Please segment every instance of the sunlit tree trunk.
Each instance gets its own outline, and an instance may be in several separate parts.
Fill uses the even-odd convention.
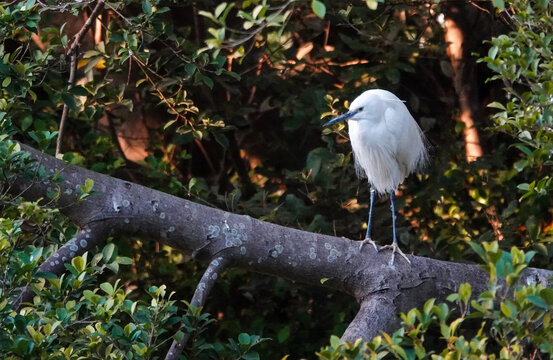
[[[447,53],[450,59],[453,71],[453,79],[458,98],[460,113],[458,120],[464,124],[463,132],[465,145],[465,154],[467,162],[471,162],[481,157],[483,153],[477,128],[475,126],[473,112],[469,95],[470,87],[464,79],[463,73],[464,64],[463,53],[464,35],[461,29],[453,19],[447,18],[445,21],[445,39],[448,44],[447,49]]]

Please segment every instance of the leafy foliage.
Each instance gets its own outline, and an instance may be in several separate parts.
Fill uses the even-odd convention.
[[[381,359],[388,355],[398,359],[450,359],[461,358],[466,359],[489,358],[512,359],[549,359],[553,353],[553,330],[550,320],[553,313],[553,291],[551,287],[529,282],[524,285],[514,285],[534,254],[530,252],[526,253],[513,247],[510,253],[499,250],[498,242],[476,245],[479,253],[485,261],[484,267],[490,276],[489,289],[475,298],[468,283],[461,285],[458,292],[450,295],[448,299],[451,303],[436,304],[434,299],[429,299],[421,310],[413,309],[406,314],[401,314],[401,327],[391,335],[384,333],[369,342],[357,341],[353,344],[343,343],[335,336],[331,337],[330,344],[318,353],[319,359],[325,360],[342,359]]]
[[[48,258],[59,261],[54,254],[60,245],[77,232],[75,227],[63,217],[55,206],[55,193],[48,204],[41,200],[33,202],[7,195],[7,187],[12,186],[15,177],[27,173],[38,180],[49,178],[45,170],[29,159],[29,154],[21,151],[18,143],[11,141],[8,134],[3,134],[0,144],[0,161],[2,165],[2,215],[0,225],[0,349],[5,359],[30,358],[69,359],[121,359],[125,358],[140,359],[155,358],[167,351],[168,342],[186,333],[197,339],[214,320],[200,309],[184,302],[185,313],[179,314],[177,301],[172,299],[174,292],[168,295],[165,285],[150,287],[141,299],[136,299],[131,290],[119,280],[102,282],[109,272],[117,273],[122,265],[133,264],[132,258],[119,256],[115,244],[109,243],[89,260],[88,252],[64,264],[68,272],[60,276],[39,271],[39,265]],[[254,359],[260,357],[253,348],[265,339],[244,333],[238,337],[238,343],[230,338],[228,344],[209,343],[201,338],[189,345],[186,350],[194,359],[233,358]],[[14,301],[26,287],[34,294],[31,302],[22,304],[20,309],[14,308]],[[92,192],[93,182],[88,180],[80,187],[79,202]],[[184,327],[177,332],[180,323]]]

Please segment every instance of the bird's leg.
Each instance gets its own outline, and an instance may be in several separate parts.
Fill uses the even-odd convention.
[[[397,243],[396,230],[396,223],[395,206],[394,201],[395,203],[395,194],[393,190],[390,195],[391,206],[390,206],[392,214],[393,228],[393,240],[392,245],[388,245],[381,247],[380,251],[381,250],[386,249],[392,249],[392,257],[390,263],[392,265],[393,265],[396,252],[400,254],[403,258],[405,258],[408,263],[411,264],[410,260],[408,259],[406,255],[402,252]]]
[[[373,209],[375,194],[375,190],[371,185],[370,192],[370,197],[369,212],[367,226],[367,230],[365,239],[361,242],[360,247],[360,251],[361,251],[364,244],[368,243],[372,244],[377,252],[378,252],[378,248],[373,240],[371,239],[370,234],[371,227],[372,223],[372,217]]]

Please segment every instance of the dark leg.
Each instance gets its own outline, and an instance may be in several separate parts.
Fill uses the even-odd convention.
[[[390,264],[393,265],[395,257],[395,252],[399,253],[403,257],[404,257],[409,264],[411,263],[407,256],[402,252],[397,243],[396,228],[395,202],[395,194],[392,190],[390,197],[391,204],[390,206],[392,215],[393,235],[393,241],[391,245],[384,246],[379,250],[388,249],[392,249],[392,256]]]
[[[397,245],[396,229],[396,223],[395,204],[395,192],[392,191],[390,195],[390,199],[391,203],[390,207],[392,215],[393,235],[393,244],[396,245]]]
[[[370,233],[372,222],[373,206],[374,204],[375,192],[374,188],[371,187],[370,190],[370,200],[369,209],[368,222],[366,236],[365,238],[367,239],[371,239]]]
[[[370,234],[372,222],[373,207],[374,203],[375,194],[375,190],[372,186],[370,189],[370,195],[369,212],[367,226],[367,230],[365,239],[361,242],[360,247],[360,251],[361,251],[364,244],[367,243],[371,243],[374,247],[378,253],[378,249],[374,241],[371,240]]]

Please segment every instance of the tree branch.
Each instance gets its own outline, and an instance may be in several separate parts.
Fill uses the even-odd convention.
[[[396,307],[389,297],[376,295],[361,303],[360,309],[342,336],[341,340],[353,343],[359,338],[371,339],[379,334],[384,328],[391,328],[391,324],[395,324],[397,323],[395,315],[397,311]]]
[[[224,269],[228,263],[223,257],[219,257],[213,260],[212,260],[202,277],[196,289],[190,304],[195,307],[199,307],[204,305],[207,297],[211,290],[218,276]],[[186,332],[180,341],[174,340],[164,360],[178,360],[179,357],[191,334]]]
[[[70,56],[70,72],[68,82],[67,91],[71,90],[75,82],[75,75],[77,68],[77,55],[78,49],[81,44],[82,40],[86,33],[91,27],[98,15],[104,7],[105,1],[103,0],[98,0],[98,1],[90,16],[79,31],[73,38],[70,46],[67,51],[67,55]],[[59,127],[59,131],[56,146],[56,156],[58,156],[61,152],[63,137],[65,131],[69,108],[67,104],[64,104]]]
[[[221,256],[234,266],[256,272],[335,289],[354,296],[361,305],[360,312],[344,335],[348,340],[360,336],[367,340],[380,331],[393,331],[397,323],[394,319],[397,312],[406,312],[414,307],[421,307],[428,298],[436,298],[436,302],[442,302],[463,283],[470,283],[475,296],[488,289],[488,274],[476,265],[455,263],[408,255],[412,264],[399,259],[394,266],[388,265],[389,253],[385,251],[378,253],[371,247],[366,247],[360,252],[358,242],[343,238],[311,233],[260,221],[247,216],[234,214],[188,201],[159,191],[74,166],[22,144],[22,150],[26,151],[50,172],[60,171],[63,182],[35,181],[22,177],[17,179],[10,191],[16,194],[23,192],[23,196],[31,200],[42,197],[53,188],[59,187],[60,197],[57,205],[63,213],[80,226],[97,222],[108,224],[112,232],[120,235],[127,234],[160,241],[189,255],[194,254],[199,261],[208,262]],[[547,285],[553,271],[529,268],[524,270],[520,279],[521,284],[538,283]],[[95,194],[77,203],[75,189],[89,178],[93,180]],[[378,305],[387,304],[383,309]]]
[[[89,17],[81,29],[75,34],[73,38],[70,46],[67,52],[67,56],[73,53],[76,53],[86,33],[92,26],[94,22],[99,14],[103,9],[105,4],[105,0],[98,0],[96,5]]]
[[[69,108],[67,104],[64,103],[61,117],[60,122],[58,136],[56,144],[56,157],[61,153],[62,142],[66,126]],[[71,90],[74,84],[75,80],[75,75],[77,68],[77,56],[75,52],[70,55],[71,59],[70,64],[70,72],[68,82],[67,91]]]

